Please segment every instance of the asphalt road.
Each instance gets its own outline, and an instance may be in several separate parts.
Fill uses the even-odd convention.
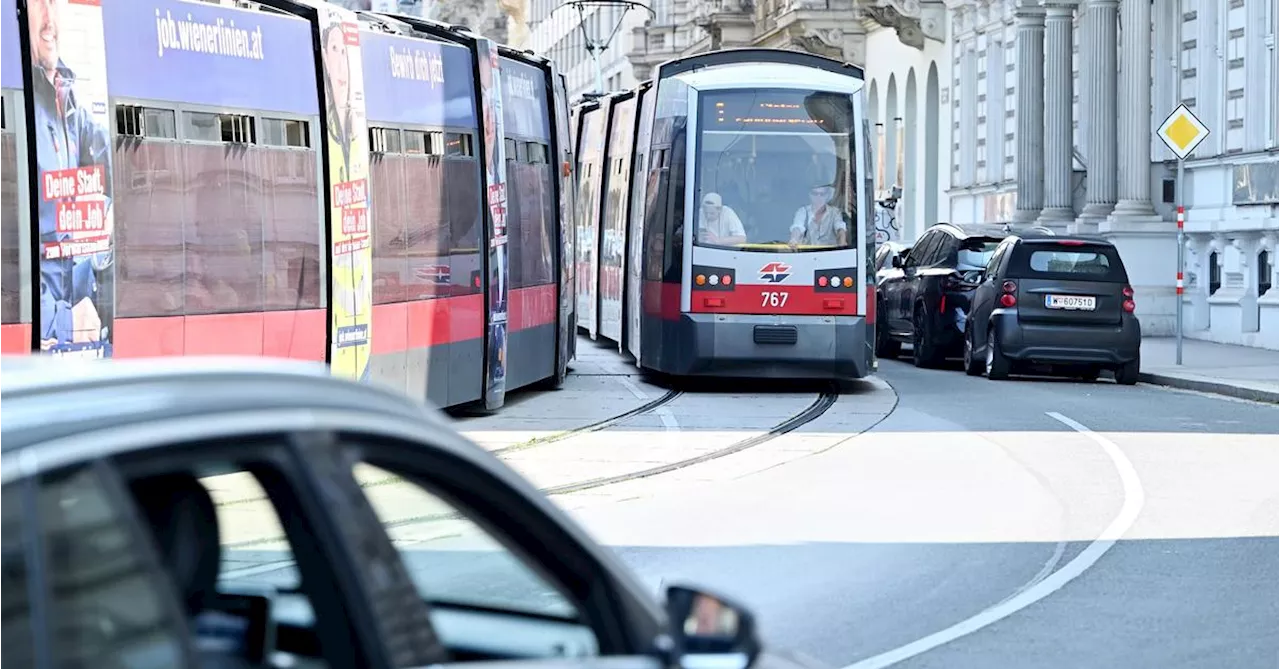
[[[1158,666],[1163,667],[1276,667],[1278,658],[1277,472],[1280,468],[1276,407],[1143,386],[1041,379],[994,382],[950,370],[919,370],[904,362],[882,361],[880,374],[898,393],[897,409],[871,430],[830,450],[741,478],[577,510],[578,517],[656,588],[663,582],[694,581],[737,599],[756,611],[768,644],[796,650],[835,666],[996,667]]]

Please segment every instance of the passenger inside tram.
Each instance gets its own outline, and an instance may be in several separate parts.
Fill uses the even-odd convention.
[[[703,196],[698,226],[698,243],[723,246],[737,245],[746,243],[747,235],[740,218],[732,208],[724,205],[721,196],[713,192]]]
[[[795,212],[790,230],[791,234],[789,244],[793,249],[802,244],[818,246],[843,246],[847,245],[848,228],[843,212],[830,203],[836,191],[831,184],[815,184],[809,191],[809,202]]]

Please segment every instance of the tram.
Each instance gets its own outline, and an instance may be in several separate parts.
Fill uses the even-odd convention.
[[[4,353],[104,357],[228,354],[288,357],[327,362],[336,374],[392,386],[443,407],[477,402],[496,410],[510,388],[563,382],[576,335],[573,260],[574,173],[564,81],[550,61],[504,47],[464,30],[408,16],[353,11],[319,0],[272,0],[220,4],[184,1],[53,3],[0,0],[3,28],[3,213],[0,229],[3,304],[0,345]]]
[[[701,54],[661,64],[652,82],[578,105],[577,315],[579,328],[592,338],[613,341],[643,369],[674,375],[846,380],[866,376],[873,367],[874,298],[871,152],[863,109],[863,72],[857,67],[813,55],[773,49],[734,49]]]

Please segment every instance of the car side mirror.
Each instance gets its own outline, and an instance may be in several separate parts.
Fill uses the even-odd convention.
[[[762,647],[756,633],[754,617],[743,607],[719,596],[686,586],[669,586],[666,591],[666,607],[670,628],[674,664],[688,669],[706,664],[693,658],[684,661],[686,656],[721,655],[726,662],[716,662],[715,666],[730,669],[745,669],[753,664]]]
[[[905,259],[901,256],[896,254],[892,256],[891,262],[893,268],[899,269],[903,268],[905,264]]]

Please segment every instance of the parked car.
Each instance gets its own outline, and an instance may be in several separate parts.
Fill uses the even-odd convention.
[[[878,288],[889,271],[895,267],[894,258],[898,259],[896,264],[901,265],[902,260],[911,249],[911,245],[893,241],[887,241],[877,244],[873,264],[876,274],[876,284]]]
[[[620,669],[650,669],[690,662],[730,667],[798,667],[798,661],[761,651],[750,612],[719,596],[686,586],[667,589],[665,607],[646,593],[620,562],[498,458],[460,436],[440,413],[387,390],[333,378],[323,365],[259,359],[178,358],[150,361],[72,361],[41,357],[5,361],[2,382],[4,653],[6,666],[184,667],[219,666],[367,667],[381,669],[486,660],[555,661],[530,666],[586,669],[605,657]]]
[[[934,367],[946,358],[962,355],[963,333],[971,296],[983,268],[1006,233],[1000,226],[939,223],[927,229],[902,261],[891,260],[893,266],[885,270],[879,293],[880,308],[876,342],[876,355],[883,358],[898,357],[903,343],[911,343],[913,363],[919,367]]]
[[[991,379],[1002,379],[1015,372],[1034,368],[1070,373],[1089,380],[1096,379],[1102,369],[1112,370],[1118,383],[1132,385],[1139,379],[1141,330],[1135,311],[1134,293],[1124,265],[1114,245],[1103,239],[1083,236],[1061,237],[1031,233],[1009,236],[995,249],[974,296],[965,331],[964,369],[971,375],[985,374]]]

